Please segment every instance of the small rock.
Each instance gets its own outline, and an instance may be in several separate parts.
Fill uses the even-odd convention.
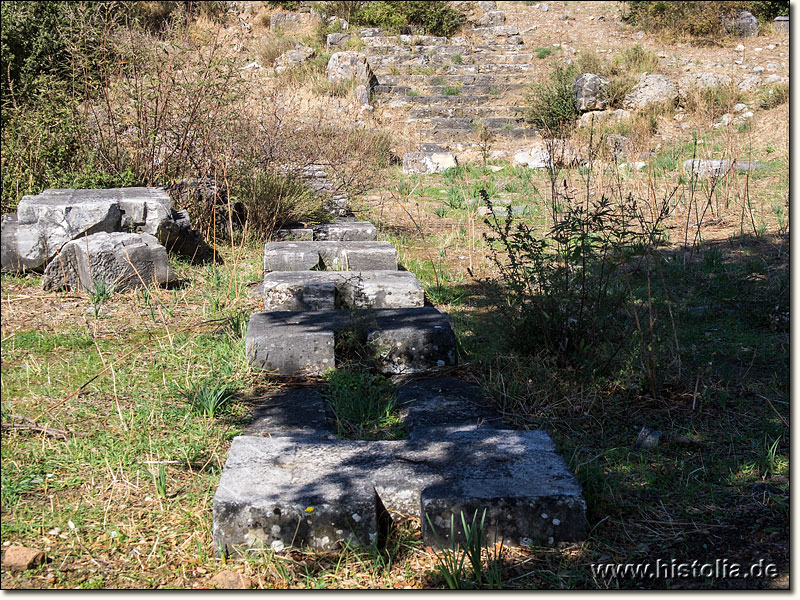
[[[744,45],[742,44],[740,44],[734,49],[738,52],[743,52],[745,49]]]
[[[767,46],[768,51],[769,50],[773,50],[776,47],[775,44],[771,44]]]
[[[2,561],[3,566],[9,570],[14,571],[25,571],[43,563],[45,556],[43,551],[22,546],[10,546],[6,551]]]
[[[209,582],[212,587],[218,589],[248,589],[252,588],[252,583],[251,579],[237,572],[231,571],[222,571],[213,577]]]
[[[549,6],[545,3],[541,3],[539,7],[543,12],[547,12],[549,10]]]
[[[734,105],[733,110],[735,112],[741,112],[747,109],[747,106],[743,103],[738,103]]]
[[[645,449],[650,449],[658,446],[662,433],[661,431],[651,429],[647,427],[643,426],[639,433],[638,437],[635,444],[635,447]]]
[[[757,66],[753,68],[753,72],[758,74],[759,73],[763,73],[765,70],[766,69],[762,66]]]

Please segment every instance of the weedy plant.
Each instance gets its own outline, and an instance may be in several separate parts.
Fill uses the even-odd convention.
[[[210,376],[206,378],[194,380],[184,386],[175,386],[175,391],[188,405],[191,412],[212,418],[232,400],[234,390],[226,383],[221,381],[215,376]]]
[[[444,547],[427,513],[426,518],[442,554],[435,555],[439,565],[439,571],[450,589],[502,589],[502,543],[491,550],[483,544],[485,525],[486,509],[484,509],[479,522],[477,508],[468,524],[463,512],[460,516],[464,542],[457,542],[457,534],[454,515],[451,514],[450,525],[449,547]],[[471,580],[467,576],[467,563],[471,569]],[[487,558],[486,568],[483,563],[484,551]]]
[[[326,376],[328,387],[324,394],[333,412],[338,436],[347,439],[397,439],[403,436],[402,425],[396,410],[394,385],[382,375],[373,375],[365,371],[343,370],[331,370]]]
[[[86,288],[87,293],[91,302],[95,318],[99,318],[102,307],[105,302],[110,299],[115,290],[116,282],[110,282],[103,276],[93,279],[91,288]]]

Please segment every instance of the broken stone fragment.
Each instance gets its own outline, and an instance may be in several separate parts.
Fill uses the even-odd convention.
[[[10,571],[24,571],[35,567],[43,563],[46,555],[40,550],[35,549],[22,546],[9,546],[6,550],[2,560],[3,566]]]
[[[46,267],[43,280],[43,288],[48,291],[93,289],[97,280],[104,279],[116,291],[153,285],[163,285],[177,280],[167,259],[166,250],[155,237],[148,234],[138,234],[117,232],[109,233],[103,232],[68,242]]]

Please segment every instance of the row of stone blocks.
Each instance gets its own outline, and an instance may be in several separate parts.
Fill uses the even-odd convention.
[[[276,550],[292,545],[327,551],[339,549],[341,543],[382,544],[392,520],[390,512],[420,518],[424,543],[435,546],[438,540],[448,541],[452,534],[463,540],[460,517],[486,512],[485,543],[501,541],[508,546],[532,544],[547,545],[583,539],[585,532],[585,502],[578,483],[545,431],[504,431],[500,417],[480,402],[480,389],[452,378],[442,377],[405,384],[396,395],[410,439],[394,441],[338,441],[326,423],[324,401],[315,390],[297,388],[272,399],[242,436],[234,439],[213,503],[215,549],[224,553]],[[451,516],[457,526],[451,532]]]
[[[545,432],[502,430],[502,419],[481,402],[480,389],[450,378],[429,378],[402,386],[396,396],[409,439],[388,441],[339,441],[328,424],[325,402],[317,391],[307,388],[289,390],[258,408],[253,423],[233,442],[213,503],[214,548],[223,553],[276,550],[292,545],[326,551],[338,549],[342,543],[384,543],[394,513],[419,517],[426,544],[462,535],[459,516],[486,510],[486,542],[502,539],[506,545],[544,544],[583,539],[585,504],[578,484]],[[309,241],[268,243],[265,248],[265,280],[259,287],[267,312],[252,314],[244,341],[249,362],[256,368],[283,375],[320,375],[337,366],[337,349],[354,343],[371,355],[379,372],[390,375],[427,373],[456,363],[455,337],[447,315],[424,305],[424,291],[412,273],[397,270],[397,253],[389,244],[368,240],[340,241],[318,240],[313,230]],[[317,270],[357,266],[357,271]],[[451,533],[451,517],[457,528]]]
[[[320,375],[337,366],[336,351],[348,336],[370,353],[383,373],[417,373],[455,364],[455,337],[447,317],[434,308],[424,306],[424,290],[413,273],[398,270],[397,251],[390,243],[376,241],[376,230],[372,224],[364,222],[339,222],[315,228],[283,230],[278,237],[305,237],[303,241],[280,241],[266,243],[264,257],[265,279],[255,290],[264,300],[265,312],[253,314],[247,329],[245,344],[249,363],[256,368],[285,376]]]

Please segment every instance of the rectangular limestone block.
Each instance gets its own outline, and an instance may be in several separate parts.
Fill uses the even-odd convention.
[[[286,241],[282,242],[269,242],[265,245],[264,272],[281,271],[301,271],[315,269],[329,271],[397,270],[397,252],[389,242],[365,241],[305,241],[295,242]]]
[[[424,307],[416,309],[388,309],[377,312],[377,325],[368,332],[367,339],[379,363],[381,373],[402,374],[420,373],[456,364],[455,336],[448,317],[434,307]]]
[[[279,550],[292,545],[327,551],[341,549],[340,542],[371,544],[377,540],[378,522],[374,489],[369,479],[364,477],[372,458],[364,447],[368,442],[353,442],[335,452],[331,450],[335,443],[301,437],[236,437],[233,442],[213,502],[213,533],[215,550],[226,553],[266,549]]]
[[[341,222],[328,223],[316,226],[314,229],[314,239],[322,241],[375,241],[377,237],[377,230],[373,224],[369,222],[347,221],[339,221]]]
[[[332,308],[336,305],[354,308],[389,308],[420,307],[424,305],[424,292],[419,281],[410,271],[366,271],[362,272],[342,271],[277,271],[267,273],[261,288],[264,298],[266,311],[293,311],[316,310]]]
[[[585,535],[585,502],[579,484],[544,431],[480,430],[454,434],[445,440],[349,441],[298,435],[267,437],[235,437],[213,501],[213,531],[215,548],[226,553],[257,551],[265,548],[280,549],[293,544],[325,551],[339,549],[341,542],[381,545],[388,527],[387,511],[413,516],[422,520],[424,543],[437,545],[433,530],[445,544],[451,536],[450,517],[455,516],[456,538],[463,538],[460,524],[462,511],[469,522],[477,509],[479,517],[486,510],[484,542],[502,541],[507,546],[582,540]]]
[[[255,313],[251,317],[245,338],[245,347],[248,360],[253,367],[285,376],[320,375],[335,367],[337,358],[334,353],[336,336],[354,335],[363,336],[359,341],[377,362],[379,371],[386,374],[405,374],[425,372],[456,364],[455,337],[448,317],[433,307],[378,309],[352,313],[346,310],[327,310],[300,312],[275,312]]]
[[[279,241],[310,241],[314,239],[314,231],[310,228],[283,228],[275,231],[274,234],[275,239]]]
[[[258,369],[283,375],[320,375],[335,367],[334,346],[334,329],[331,325],[329,315],[331,311],[320,313],[304,313],[288,312],[256,313],[251,316],[245,337],[245,348],[247,359],[251,365]],[[318,315],[323,318],[314,319]]]
[[[424,544],[436,544],[436,538],[448,545],[451,535],[451,516],[454,516],[456,540],[464,540],[461,513],[469,524],[477,510],[478,520],[486,509],[484,543],[492,544],[501,541],[508,546],[522,546],[531,544],[551,546],[559,542],[582,540],[586,535],[585,503],[579,483],[545,431],[517,431],[483,429],[475,431],[451,433],[443,442],[430,443],[435,449],[439,444],[449,446],[447,452],[454,463],[451,476],[425,488],[421,493],[422,532]]]

